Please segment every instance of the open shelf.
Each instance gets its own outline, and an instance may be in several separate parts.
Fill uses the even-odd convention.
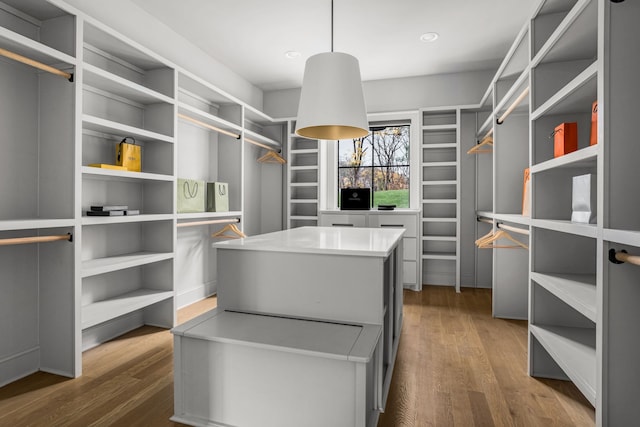
[[[597,235],[597,228],[596,224],[591,224],[577,223],[566,220],[536,219],[532,219],[531,224],[532,226],[565,233],[573,234],[586,237],[595,238]]]
[[[545,63],[570,60],[591,59],[595,59],[597,55],[597,22],[598,2],[589,0],[580,0],[576,4],[541,48],[532,61],[532,65],[534,66],[540,63]]]
[[[538,173],[553,169],[573,169],[577,168],[584,169],[591,168],[595,169],[597,164],[598,146],[594,145],[567,154],[538,164],[531,167],[531,174]]]
[[[589,319],[596,323],[597,317],[596,277],[592,274],[571,274],[545,273],[531,272],[530,278],[564,302]]]
[[[82,330],[86,329],[116,318],[136,311],[173,297],[173,291],[162,291],[147,289],[141,289],[120,295],[117,297],[93,303],[82,307]]]
[[[183,102],[178,103],[178,112],[192,118],[214,127],[219,128],[225,131],[233,133],[238,139],[241,133],[241,127],[233,123],[201,110]],[[184,120],[181,117],[180,120]]]
[[[103,217],[95,216],[97,217],[82,216],[82,225],[101,225],[108,224],[129,223],[173,220],[173,214],[141,214],[139,215],[107,216]]]
[[[76,225],[74,219],[58,219],[36,218],[30,219],[24,218],[26,219],[6,220],[0,220],[0,231],[25,230],[44,229],[48,228],[69,227]]]
[[[83,116],[83,127],[90,130],[122,137],[123,135],[130,136],[145,142],[158,141],[173,143],[175,139],[173,137],[127,125],[109,120],[85,114]]]
[[[0,47],[15,53],[57,68],[66,68],[75,65],[77,62],[74,57],[62,52],[3,27],[0,27]],[[68,64],[65,66],[60,64]]]
[[[433,260],[453,260],[453,261],[457,260],[457,254],[453,253],[432,252],[422,253],[421,258],[424,260],[428,259]]]
[[[563,88],[556,93],[532,113],[532,119],[535,120],[545,115],[559,115],[585,111],[586,110],[590,115],[592,102],[596,99],[597,93],[597,63],[593,62],[589,67],[576,77]]]
[[[84,84],[142,104],[150,104],[163,102],[170,104],[174,103],[173,99],[167,96],[141,85],[99,68],[90,64],[84,64],[84,69],[83,82]]]
[[[82,277],[88,277],[128,268],[139,266],[169,259],[173,258],[173,253],[169,252],[165,253],[144,251],[134,253],[87,260],[82,262]]]
[[[87,166],[82,166],[82,173],[87,177],[95,176],[104,179],[108,179],[132,181],[161,181],[170,182],[174,180],[173,176],[169,175],[140,172],[138,172],[117,170]]]
[[[555,326],[530,325],[529,329],[532,334],[551,356],[564,372],[576,385],[590,402],[595,406],[596,390],[596,360],[595,337],[596,332],[594,328],[578,328]]]
[[[177,220],[191,220],[213,218],[238,217],[242,216],[242,211],[228,211],[226,212],[207,212],[185,213],[177,213]]]

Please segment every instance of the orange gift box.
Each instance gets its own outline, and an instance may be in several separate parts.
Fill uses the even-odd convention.
[[[597,143],[597,124],[598,102],[594,101],[592,105],[591,123],[590,144],[591,145],[596,145]]]
[[[556,127],[553,134],[554,140],[554,157],[559,157],[577,150],[577,122],[570,122],[568,123],[562,123]]]

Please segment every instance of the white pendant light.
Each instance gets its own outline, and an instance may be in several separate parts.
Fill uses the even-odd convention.
[[[332,140],[357,138],[366,136],[369,132],[360,72],[358,60],[354,57],[345,53],[333,52],[333,0],[331,6],[331,52],[318,54],[311,57],[306,61],[296,126],[296,134],[305,138]]]

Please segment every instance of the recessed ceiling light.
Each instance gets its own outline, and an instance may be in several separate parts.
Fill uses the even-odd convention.
[[[429,33],[425,33],[420,36],[420,41],[425,42],[433,42],[439,38],[439,34],[434,32],[427,32]]]
[[[300,52],[296,51],[288,51],[284,54],[287,59],[294,59],[300,56]]]

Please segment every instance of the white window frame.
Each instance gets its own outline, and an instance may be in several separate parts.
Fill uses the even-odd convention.
[[[368,120],[371,125],[380,122],[405,122],[409,121],[410,127],[410,184],[409,188],[410,194],[410,205],[408,209],[420,209],[420,154],[420,144],[419,111],[404,111],[400,112],[372,113],[368,115]],[[319,146],[321,191],[320,195],[320,210],[338,210],[338,153],[336,141],[321,140]]]

